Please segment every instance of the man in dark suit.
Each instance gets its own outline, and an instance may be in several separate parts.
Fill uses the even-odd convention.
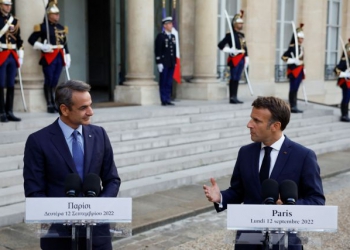
[[[283,132],[290,120],[290,109],[286,102],[278,98],[272,97],[258,97],[252,104],[251,119],[246,126],[250,129],[251,138],[254,143],[241,147],[236,162],[233,172],[229,188],[221,192],[214,178],[211,178],[211,186],[203,186],[204,192],[208,200],[214,203],[215,209],[219,212],[226,210],[228,204],[262,204],[263,202],[261,183],[268,178],[274,179],[279,183],[287,179],[295,182],[298,187],[298,199],[295,205],[325,205],[325,200],[320,173],[320,169],[318,165],[315,153],[311,150],[303,146],[292,141],[283,134]],[[269,158],[271,163],[266,167],[262,167],[265,155],[265,147],[270,147],[271,151]],[[282,200],[278,200],[275,204],[282,204]],[[262,175],[266,169],[266,177]],[[262,249],[258,247],[249,249]],[[245,245],[244,249],[248,249]],[[297,247],[295,249],[302,249]]]
[[[93,173],[99,176],[102,184],[100,197],[116,197],[118,193],[121,181],[118,174],[114,161],[112,147],[105,130],[101,127],[90,125],[90,117],[94,114],[91,106],[90,85],[80,81],[75,81],[71,80],[57,86],[55,94],[55,101],[59,111],[60,117],[52,124],[30,135],[27,140],[25,147],[24,158],[24,168],[23,172],[24,180],[25,197],[65,197],[65,180],[66,176],[72,173],[79,174],[82,180],[88,173]],[[107,250],[112,249],[109,228],[109,224],[103,224],[93,228],[93,249]],[[71,249],[71,242],[69,238],[50,238],[46,236],[41,239],[41,245],[42,249]],[[60,230],[59,234],[69,236],[71,228],[67,226],[59,225],[53,225],[50,230]],[[81,165],[77,163],[75,153],[78,149],[82,155]],[[78,143],[74,146],[74,139]],[[84,240],[79,241],[83,244]],[[80,231],[84,231],[82,227]]]
[[[171,101],[171,96],[173,77],[174,72],[176,63],[176,40],[175,36],[171,33],[173,26],[172,21],[172,17],[167,17],[162,20],[164,31],[158,34],[155,41],[155,50],[156,62],[159,73],[159,85],[160,97],[162,106],[170,105],[174,105]]]

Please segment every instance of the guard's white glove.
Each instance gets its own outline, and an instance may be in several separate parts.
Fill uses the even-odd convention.
[[[67,68],[69,69],[71,64],[71,58],[70,54],[65,54],[65,63]]]
[[[288,64],[294,64],[298,66],[303,64],[303,61],[296,58],[288,58],[287,63]]]
[[[249,58],[247,55],[245,58],[245,62],[244,66],[246,69],[249,65]]]
[[[157,64],[158,69],[159,73],[163,73],[162,72],[164,68],[163,64]]]
[[[340,78],[350,78],[350,72],[348,71],[344,71],[346,72],[340,72],[339,77]]]
[[[19,60],[20,67],[22,67],[23,63],[24,54],[24,50],[22,49],[18,50],[17,52]]]
[[[224,47],[222,51],[226,53],[233,54],[231,55],[235,56],[240,53],[242,53],[245,51],[243,50],[238,50],[235,48]]]
[[[45,40],[44,43],[42,43],[38,42],[38,41],[34,43],[34,49],[41,50],[46,53],[48,52],[52,52],[52,45],[47,43],[47,40]]]

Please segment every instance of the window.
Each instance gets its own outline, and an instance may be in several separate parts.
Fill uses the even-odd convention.
[[[225,8],[230,18],[230,22],[232,22],[232,20],[235,14],[239,13],[241,9],[241,0],[219,0],[218,3],[219,4],[218,11],[219,11],[218,16],[218,41],[221,41],[225,36],[228,31],[229,33],[229,28],[225,15]],[[229,56],[218,49],[217,50],[217,55],[218,61],[217,59],[218,65],[217,64],[218,77],[223,81],[224,81],[228,80],[229,76],[229,71],[227,67],[227,56]]]
[[[328,0],[327,28],[326,34],[326,51],[325,58],[326,56],[325,63],[326,61],[325,70],[325,80],[333,80],[337,78],[333,71],[334,68],[337,64],[343,51],[343,50],[339,44],[340,43],[339,38],[341,26],[341,0]],[[343,37],[344,43],[348,42],[344,38]]]
[[[275,68],[275,82],[284,82],[288,81],[286,73],[287,66],[281,59],[283,53],[287,50],[291,40],[293,33],[292,22],[296,20],[296,12],[297,0],[278,0],[278,8],[277,13],[278,11],[277,24],[276,44],[275,63],[276,61]],[[298,28],[299,24],[295,23]]]

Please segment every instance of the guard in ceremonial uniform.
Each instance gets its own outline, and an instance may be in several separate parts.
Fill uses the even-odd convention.
[[[304,57],[304,50],[302,46],[302,43],[304,39],[304,34],[302,29],[303,25],[302,23],[299,28],[296,29],[298,42],[298,51],[299,55],[296,55],[296,48],[294,34],[292,37],[288,50],[282,55],[282,60],[288,64],[287,74],[290,84],[289,97],[289,101],[291,108],[291,113],[300,113],[304,112],[297,108],[297,93],[300,85],[302,81],[305,77],[304,72],[304,65],[303,61]]]
[[[57,6],[57,1],[53,1],[50,1],[46,10],[46,18],[48,18],[48,22],[44,19],[43,23],[34,26],[34,32],[29,36],[28,42],[36,49],[42,52],[39,64],[42,65],[45,80],[44,83],[44,93],[47,104],[47,113],[54,113],[55,111],[54,94],[55,88],[58,83],[59,78],[63,68],[65,65],[68,69],[71,63],[71,59],[67,44],[68,27],[58,23],[60,15]],[[47,26],[49,31],[47,33]]]
[[[343,54],[339,63],[334,70],[337,75],[338,75],[338,79],[337,83],[338,85],[342,90],[342,95],[341,108],[340,106],[341,112],[341,116],[340,121],[346,122],[350,122],[350,119],[348,114],[350,97],[350,67],[349,69],[350,62],[349,57],[350,59],[350,38],[349,41],[345,46],[345,53],[347,53],[347,57],[343,52]]]
[[[170,105],[174,105],[171,101],[172,84],[174,71],[176,63],[176,41],[175,36],[171,33],[173,26],[172,21],[172,17],[167,17],[162,20],[164,31],[158,34],[155,41],[155,49],[156,63],[160,74],[159,81],[160,98],[162,106]]]
[[[23,45],[23,41],[20,36],[20,31],[19,20],[10,13],[12,6],[12,0],[0,0],[1,15],[0,18],[0,122],[17,121],[21,121],[21,119],[13,115],[14,87],[17,70],[23,63],[23,59],[24,53],[22,45]],[[6,87],[6,103],[4,97],[4,90]]]
[[[233,32],[233,36],[235,41],[235,47],[233,47],[232,39],[230,33],[227,33],[225,37],[220,41],[218,45],[219,49],[226,53],[229,53],[227,64],[230,68],[229,94],[230,98],[229,103],[236,104],[243,103],[242,101],[238,100],[237,96],[239,81],[241,77],[243,70],[248,67],[249,63],[248,51],[247,48],[244,34],[242,33],[243,25],[243,15],[244,13],[242,9],[240,13],[235,15],[232,21]]]

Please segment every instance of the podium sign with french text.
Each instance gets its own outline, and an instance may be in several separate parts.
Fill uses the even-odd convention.
[[[108,222],[116,222],[131,223],[132,217],[132,198],[112,198],[96,197],[92,198],[80,197],[74,198],[26,198],[26,206],[25,223],[64,223],[68,221],[82,221],[103,223]]]
[[[337,231],[338,223],[338,206],[326,206],[304,205],[228,205],[227,216],[227,229],[232,230],[290,230],[288,229],[299,231],[322,231],[333,232]]]

